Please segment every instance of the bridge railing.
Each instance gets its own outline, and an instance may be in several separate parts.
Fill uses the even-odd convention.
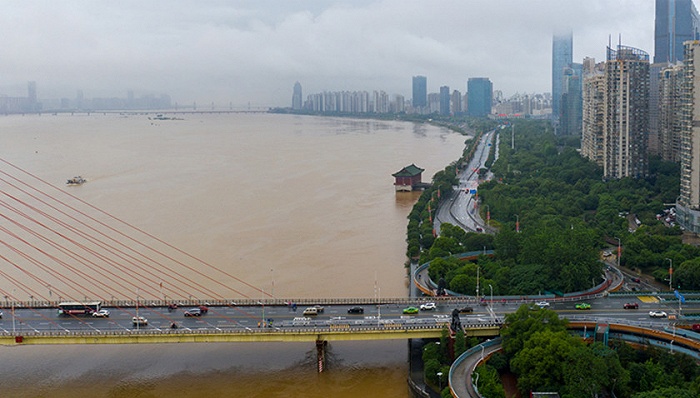
[[[116,330],[110,330],[102,331],[98,329],[88,330],[56,330],[42,331],[34,330],[8,331],[0,332],[0,336],[20,336],[29,337],[34,336],[49,337],[104,336],[172,335],[240,335],[263,334],[315,334],[324,333],[349,334],[361,332],[388,331],[396,332],[421,330],[440,331],[449,324],[443,322],[438,322],[431,324],[385,324],[358,326],[353,326],[349,328],[340,328],[336,325],[313,326],[303,326],[252,328],[235,327],[212,329],[199,329],[179,328],[175,329],[165,328],[151,328]],[[489,329],[500,328],[501,323],[478,323],[466,325],[465,328],[476,329]]]
[[[403,297],[399,298],[382,297],[366,298],[359,297],[355,298],[272,298],[260,299],[244,298],[222,299],[178,299],[152,300],[148,299],[134,300],[123,299],[95,300],[88,298],[83,302],[101,301],[103,307],[120,307],[127,308],[139,306],[144,307],[166,307],[171,304],[176,304],[183,307],[204,305],[209,306],[233,307],[240,306],[290,306],[294,303],[298,306],[327,305],[409,305],[436,301],[460,303],[474,301],[473,297],[462,296],[464,297],[432,297],[410,298]],[[57,308],[61,300],[52,301],[40,300],[33,300],[17,301],[0,299],[0,308],[7,310],[11,308]]]
[[[459,356],[453,363],[450,367],[450,370],[448,376],[448,382],[450,386],[457,385],[454,383],[465,382],[460,380],[456,380],[456,376],[454,376],[455,370],[463,361],[482,350],[489,347],[500,344],[502,340],[501,337],[497,337],[488,341],[475,346],[469,349]],[[451,395],[456,396],[454,390],[453,390]],[[476,390],[478,394],[478,389],[474,386],[475,392]]]

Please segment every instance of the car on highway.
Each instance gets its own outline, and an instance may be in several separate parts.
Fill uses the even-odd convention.
[[[536,302],[535,305],[541,308],[546,308],[550,307],[550,303],[546,301],[538,301],[540,302]]]
[[[435,303],[433,302],[429,302],[420,305],[420,310],[435,310],[437,307]]]
[[[649,312],[649,316],[652,318],[663,318],[667,317],[667,313],[663,311],[653,311],[653,310]]]
[[[411,306],[411,307],[404,308],[402,311],[403,314],[418,314],[419,310],[418,308],[414,307]]]
[[[364,311],[363,307],[356,306],[348,309],[347,312],[349,314],[363,314],[364,312]]]
[[[579,303],[575,305],[575,308],[578,310],[589,310],[591,309],[591,305],[587,303]]]
[[[135,326],[145,326],[148,324],[148,320],[145,318],[141,316],[137,316],[139,317],[132,317],[132,324]]]
[[[200,317],[203,313],[203,311],[199,308],[193,308],[188,310],[187,309],[184,313],[184,316],[187,317]]]
[[[102,309],[98,310],[100,311],[92,312],[92,317],[100,317],[104,318],[109,317],[110,313],[108,310],[104,309]]]
[[[623,306],[624,309],[638,309],[639,307],[638,303],[625,303]]]
[[[315,307],[308,307],[303,311],[303,315],[306,316],[314,315],[318,315],[319,312],[317,308]]]
[[[471,307],[467,306],[458,309],[459,313],[471,313],[475,310]]]

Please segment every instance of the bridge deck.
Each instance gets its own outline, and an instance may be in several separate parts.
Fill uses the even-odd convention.
[[[277,329],[252,329],[248,331],[182,330],[153,330],[113,332],[46,332],[17,335],[8,334],[0,335],[0,345],[80,344],[136,344],[230,342],[293,342],[338,341],[382,340],[420,338],[440,338],[443,329],[442,325],[432,325],[428,326],[403,327],[325,328]],[[495,336],[499,334],[500,324],[468,328],[466,331],[468,336]]]

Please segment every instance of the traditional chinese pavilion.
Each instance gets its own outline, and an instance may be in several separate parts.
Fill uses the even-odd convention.
[[[396,173],[392,174],[395,178],[395,183],[394,183],[396,191],[411,191],[415,189],[423,188],[422,179],[422,173],[424,169],[418,167],[414,164],[405,167]]]

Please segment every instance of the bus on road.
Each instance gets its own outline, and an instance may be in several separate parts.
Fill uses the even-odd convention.
[[[101,301],[95,301],[93,302],[63,302],[59,303],[58,308],[58,314],[61,315],[71,316],[78,315],[89,315],[100,310],[101,306]]]

